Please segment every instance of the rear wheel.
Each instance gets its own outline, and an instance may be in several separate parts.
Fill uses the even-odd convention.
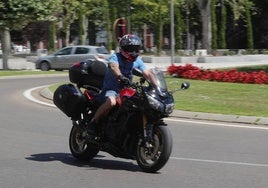
[[[73,126],[69,137],[69,144],[70,150],[73,156],[79,160],[84,161],[89,161],[92,159],[98,154],[99,150],[96,146],[90,144],[82,137],[83,131],[76,126]]]
[[[141,140],[137,147],[137,162],[141,169],[145,172],[147,172],[152,173],[157,171],[163,167],[167,162],[171,154],[173,141],[171,133],[167,126],[155,126],[153,130],[153,134],[152,143],[150,143],[150,146],[145,146],[147,145],[143,144]]]

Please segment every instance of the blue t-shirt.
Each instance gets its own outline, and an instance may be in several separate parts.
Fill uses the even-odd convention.
[[[119,53],[116,53],[110,56],[108,64],[114,62],[112,63],[117,63],[122,74],[124,76],[132,80],[132,70],[133,68],[137,68],[143,71],[146,69],[144,62],[138,57],[134,62],[130,62],[126,61],[124,57]],[[105,75],[103,85],[103,91],[112,90],[119,92],[120,88],[120,83],[119,85],[118,79],[112,72],[110,68],[108,68]]]

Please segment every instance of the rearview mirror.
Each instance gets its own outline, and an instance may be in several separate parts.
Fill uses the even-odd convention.
[[[190,83],[188,82],[183,82],[181,85],[181,89],[183,89],[184,90],[189,88],[190,87]]]

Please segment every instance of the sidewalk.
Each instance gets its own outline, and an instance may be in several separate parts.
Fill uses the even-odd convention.
[[[191,64],[200,68],[207,69],[227,68],[236,67],[248,66],[257,65],[268,65],[268,55],[236,55],[234,56],[175,56],[174,58],[175,62],[174,65],[180,65]],[[171,56],[159,56],[161,57],[153,56],[146,56],[140,55],[148,68],[152,68],[157,67],[162,70],[166,71],[171,64]],[[30,70],[35,70],[35,64],[28,58],[13,57],[8,60],[8,65],[10,69],[14,69],[19,70],[23,69]],[[0,69],[3,69],[2,60],[0,57]]]
[[[175,66],[182,65],[191,64],[194,66],[204,69],[212,69],[225,68],[240,67],[247,66],[264,65],[268,65],[268,55],[254,55],[246,55],[244,56],[202,56],[200,57],[196,56],[184,57],[180,57],[176,56],[176,58],[180,58],[180,60],[175,60],[175,63],[172,65],[177,65]],[[167,69],[171,64],[171,57],[166,56],[156,57],[151,57],[147,56],[142,58],[148,68],[158,67],[162,70],[167,70]]]
[[[32,62],[27,61],[27,59],[25,58],[17,57],[13,57],[8,59],[8,67],[9,69],[18,70],[35,70],[35,64]],[[0,69],[3,69],[3,61],[1,57],[0,60]]]
[[[255,125],[263,125],[267,126],[268,124],[268,117],[263,117],[247,116],[235,115],[217,114],[209,113],[195,112],[185,111],[175,110],[171,115],[171,117],[183,118],[200,120],[217,121],[222,122],[235,123],[239,123]]]

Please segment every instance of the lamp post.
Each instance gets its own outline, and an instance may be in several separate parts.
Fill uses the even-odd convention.
[[[171,24],[170,22],[171,28],[170,27],[171,31],[171,38],[170,36],[171,40],[171,64],[175,63],[174,62],[175,48],[175,43],[174,28],[174,0],[171,0],[170,3],[170,12]]]

